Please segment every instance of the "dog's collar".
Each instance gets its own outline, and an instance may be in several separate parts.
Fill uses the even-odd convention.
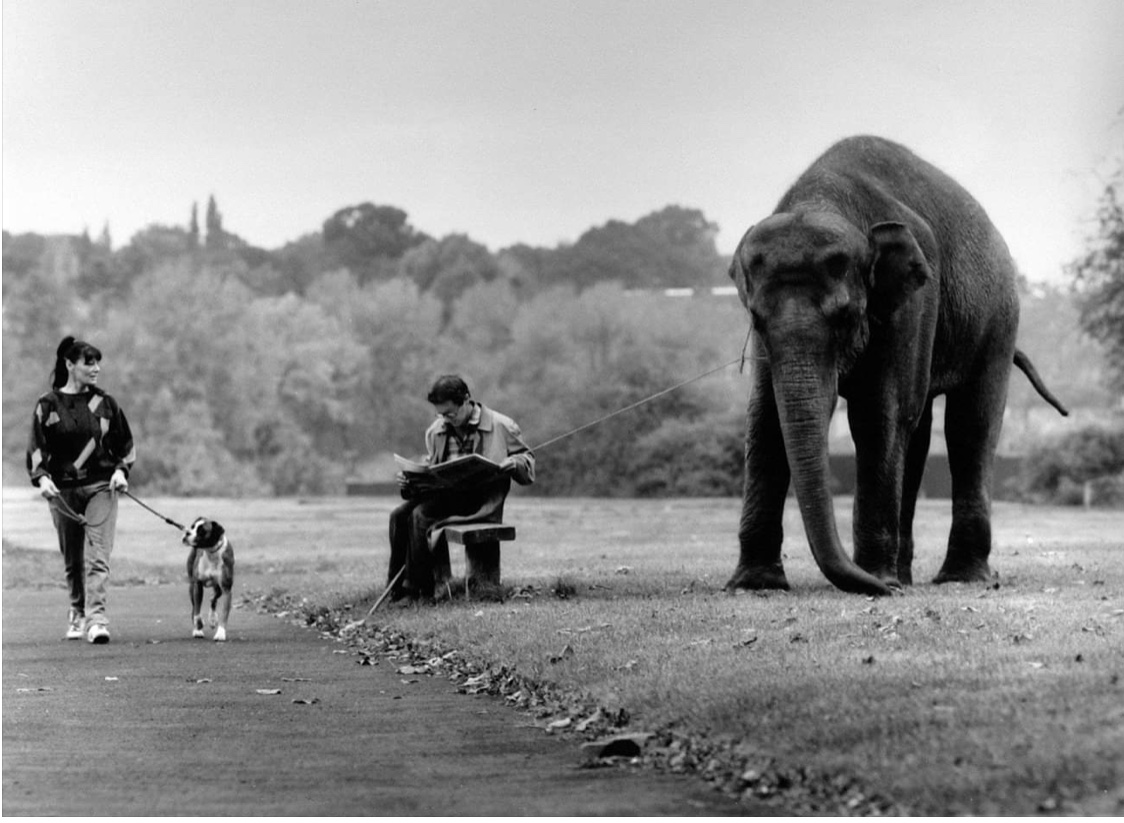
[[[227,537],[224,535],[214,547],[196,547],[208,553],[214,553],[220,551],[226,547],[228,542]]]

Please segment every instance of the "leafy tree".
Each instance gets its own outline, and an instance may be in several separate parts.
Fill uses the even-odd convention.
[[[633,225],[618,221],[610,221],[603,226],[587,230],[573,246],[559,248],[547,257],[543,279],[551,284],[570,283],[581,289],[599,282],[614,281],[627,288],[702,287],[721,283],[727,263],[715,250],[717,227],[705,220],[700,211],[671,206],[642,218]]]
[[[15,278],[23,278],[37,268],[45,250],[45,239],[42,235],[31,233],[13,235],[7,231],[3,231],[3,280],[5,287]]]
[[[214,195],[209,195],[205,218],[205,244],[208,249],[220,249],[226,247],[226,233],[223,226],[221,213],[218,208]]]
[[[658,429],[643,437],[637,442],[630,472],[635,493],[641,496],[735,496],[741,491],[743,477],[744,422],[741,413],[728,413],[708,416],[689,422],[676,419],[665,420]]]
[[[356,274],[361,285],[373,279],[387,279],[396,273],[392,263],[400,258],[410,249],[427,240],[426,235],[419,233],[409,224],[407,213],[400,209],[388,206],[379,206],[366,202],[341,209],[324,222],[322,232],[324,248],[330,264],[329,268],[345,267]]]
[[[464,235],[450,235],[438,240],[430,239],[405,252],[401,261],[399,271],[416,282],[422,291],[431,293],[446,306],[445,321],[451,316],[451,303],[467,290],[478,284],[491,282],[499,276],[499,265],[485,246],[474,242]]]
[[[198,203],[193,203],[192,205],[188,230],[189,247],[193,250],[199,247],[200,233],[200,229],[198,219]]]
[[[1091,239],[1089,251],[1071,265],[1081,309],[1081,323],[1086,332],[1105,346],[1114,388],[1124,389],[1124,191],[1124,165],[1111,178],[1101,197],[1097,212],[1098,235]]]

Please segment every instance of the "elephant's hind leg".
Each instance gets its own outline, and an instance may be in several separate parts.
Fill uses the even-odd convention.
[[[952,522],[945,561],[935,579],[934,583],[987,581],[994,577],[988,561],[991,549],[990,511],[994,456],[1000,433],[1010,359],[1001,366],[993,366],[991,379],[950,393],[947,399],[945,430],[952,483]]]

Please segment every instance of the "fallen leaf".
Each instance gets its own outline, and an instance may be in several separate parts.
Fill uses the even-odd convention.
[[[255,693],[262,695],[279,695],[283,692],[279,689],[257,689]]]
[[[201,678],[194,681],[197,684],[205,684],[213,682],[211,678]]]
[[[290,677],[281,677],[282,682],[311,682],[311,678],[296,677],[288,678]]]
[[[305,699],[304,698],[292,699],[292,704],[309,705],[320,703],[318,698]]]
[[[17,693],[47,692],[52,691],[52,688],[48,687],[40,687],[36,688],[16,688]]]
[[[106,676],[104,679],[107,681],[118,681],[119,679],[118,677],[114,676]]]
[[[552,655],[549,659],[550,663],[555,664],[569,658],[574,656],[574,648],[568,644],[566,644],[558,655]]]
[[[572,718],[568,717],[562,719],[556,720],[547,725],[547,730],[548,733],[568,728],[572,723]]]
[[[618,566],[614,573],[620,575],[625,575],[629,574],[632,570],[632,568],[628,566]]]
[[[576,731],[583,732],[587,730],[589,726],[601,719],[602,719],[602,714],[599,708],[591,716],[580,722],[575,727]]]
[[[424,666],[405,665],[396,669],[396,673],[405,675],[418,674],[423,674],[428,673],[428,668]]]

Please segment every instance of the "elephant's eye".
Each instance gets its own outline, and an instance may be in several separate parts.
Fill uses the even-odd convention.
[[[824,261],[824,266],[829,276],[835,279],[839,279],[843,278],[847,271],[850,263],[850,257],[845,253],[839,251],[828,256]]]

